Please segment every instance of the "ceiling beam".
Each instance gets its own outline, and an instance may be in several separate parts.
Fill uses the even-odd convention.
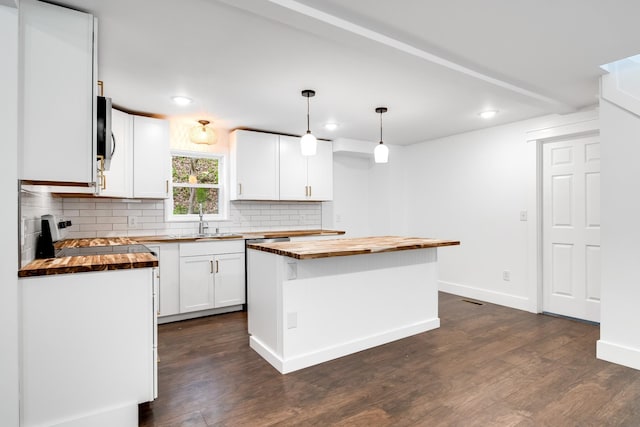
[[[500,79],[496,78],[461,65],[401,41],[378,32],[306,5],[294,0],[268,0],[272,3],[282,7],[349,32],[411,55],[493,85],[541,102],[554,106],[558,111],[564,113],[577,110],[563,102]]]

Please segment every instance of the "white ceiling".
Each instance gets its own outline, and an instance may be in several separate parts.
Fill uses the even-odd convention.
[[[112,97],[115,104],[136,111],[193,119],[208,118],[218,127],[230,129],[238,127],[301,135],[306,129],[306,99],[299,94],[302,89],[316,89],[317,95],[311,99],[311,129],[316,136],[333,139],[340,137],[378,141],[379,117],[373,110],[382,105],[390,108],[384,117],[384,142],[401,145],[552,113],[568,113],[597,103],[599,65],[640,53],[640,1],[634,0],[539,0],[530,2],[507,0],[400,0],[390,1],[348,0],[62,0],[63,4],[94,13],[99,18],[99,78],[105,82],[105,95]],[[182,94],[195,99],[190,107],[175,107],[169,97]],[[489,122],[476,115],[487,108],[499,109],[499,115]],[[321,128],[326,121],[336,121],[341,125],[334,133]]]

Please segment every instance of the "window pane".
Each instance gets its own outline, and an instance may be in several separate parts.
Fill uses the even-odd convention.
[[[174,183],[188,183],[195,184],[199,183],[214,184],[218,184],[218,159],[206,158],[200,158],[181,156],[172,156],[172,174]]]
[[[173,215],[198,214],[199,210],[199,204],[202,203],[203,214],[219,214],[219,190],[216,188],[197,188],[175,187],[173,189]]]

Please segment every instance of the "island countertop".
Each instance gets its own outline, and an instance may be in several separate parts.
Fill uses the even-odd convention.
[[[302,260],[363,254],[430,248],[459,245],[460,241],[426,238],[391,236],[377,236],[373,237],[333,239],[331,240],[309,241],[266,243],[249,244],[248,248]]]

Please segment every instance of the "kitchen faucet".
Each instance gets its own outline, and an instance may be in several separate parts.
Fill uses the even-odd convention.
[[[203,230],[208,229],[208,224],[206,227],[203,219],[203,214],[202,207],[202,203],[200,203],[199,206],[199,226],[198,233],[199,235],[203,235],[205,234]]]

